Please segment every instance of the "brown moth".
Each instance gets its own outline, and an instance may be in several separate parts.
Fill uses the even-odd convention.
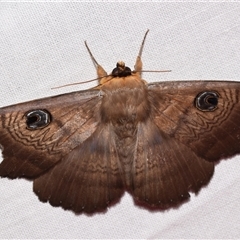
[[[164,209],[175,206],[189,198],[189,192],[198,192],[201,187],[209,182],[214,170],[214,161],[234,156],[240,152],[240,82],[208,81],[162,82],[147,84],[141,77],[142,65],[141,54],[146,34],[135,64],[135,69],[133,72],[120,61],[109,76],[91,55],[97,66],[97,74],[101,84],[95,89],[75,92],[48,98],[18,104],[0,109],[0,142],[2,147],[4,159],[0,165],[0,176],[13,179],[22,177],[33,181],[33,189],[41,201],[80,213],[93,213],[106,210],[110,206],[119,201],[124,192],[128,191],[133,197],[136,204],[143,205],[149,209]]]

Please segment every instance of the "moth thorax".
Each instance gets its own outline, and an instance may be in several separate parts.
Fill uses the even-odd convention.
[[[130,68],[125,66],[125,63],[123,61],[119,61],[116,65],[116,68],[113,69],[112,74],[113,77],[124,77],[128,76],[132,74],[132,72]]]
[[[102,120],[105,122],[111,122],[115,125],[124,125],[128,126],[131,125],[135,125],[139,122],[145,121],[148,118],[150,110],[150,105],[147,96],[147,94],[144,88],[122,88],[117,91],[113,92],[109,92],[108,94],[105,94],[102,103],[101,112]]]

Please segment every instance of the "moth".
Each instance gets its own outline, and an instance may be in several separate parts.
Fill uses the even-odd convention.
[[[73,92],[66,94],[0,108],[0,142],[4,159],[0,165],[0,176],[12,179],[19,178],[25,178],[33,181],[33,190],[42,202],[48,202],[53,206],[60,206],[64,209],[71,210],[76,213],[85,213],[89,214],[106,211],[108,207],[118,202],[125,191],[129,192],[137,205],[144,206],[148,209],[164,209],[177,206],[189,198],[189,192],[197,193],[201,187],[208,183],[213,174],[214,168],[214,162],[234,156],[240,152],[240,83],[225,81],[190,81],[160,82],[147,84],[141,77],[142,71],[141,53],[147,33],[146,32],[133,71],[122,62],[118,63],[116,67],[109,76],[93,57],[89,49],[90,54],[97,68],[97,73],[100,83],[98,87],[89,90]]]

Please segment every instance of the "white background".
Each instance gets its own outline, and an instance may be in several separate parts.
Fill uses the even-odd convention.
[[[95,84],[86,84],[58,90],[50,90],[55,86],[92,79],[96,77],[95,69],[84,45],[84,39],[87,41],[97,60],[110,72],[118,60],[123,60],[132,68],[145,31],[150,29],[143,54],[144,69],[151,70],[171,69],[172,73],[145,73],[143,78],[150,82],[173,80],[240,80],[240,3],[208,3],[187,2],[157,3],[150,2],[140,3],[127,2],[101,3],[92,2],[86,3],[4,3],[0,2],[0,79],[1,83],[0,106],[8,105],[89,87]],[[216,165],[214,176],[208,186],[201,190],[198,196],[192,195],[191,200],[179,208],[163,212],[150,212],[134,205],[130,195],[125,194],[120,203],[114,206],[105,214],[98,214],[91,217],[84,215],[77,216],[72,212],[41,203],[32,191],[32,183],[23,179],[19,180],[0,179],[0,238],[141,238],[145,239],[162,238],[240,238],[240,165],[239,156]]]

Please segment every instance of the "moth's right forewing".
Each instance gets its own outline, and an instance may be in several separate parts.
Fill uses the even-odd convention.
[[[19,177],[34,178],[38,176],[57,163],[64,156],[88,138],[94,132],[99,121],[99,110],[101,103],[101,97],[98,90],[88,90],[41,99],[6,107],[0,109],[0,143],[2,147],[4,160],[0,165],[0,176],[5,177],[15,178]],[[49,113],[50,122],[41,128],[29,129],[27,122],[26,114],[36,110],[42,110]]]

